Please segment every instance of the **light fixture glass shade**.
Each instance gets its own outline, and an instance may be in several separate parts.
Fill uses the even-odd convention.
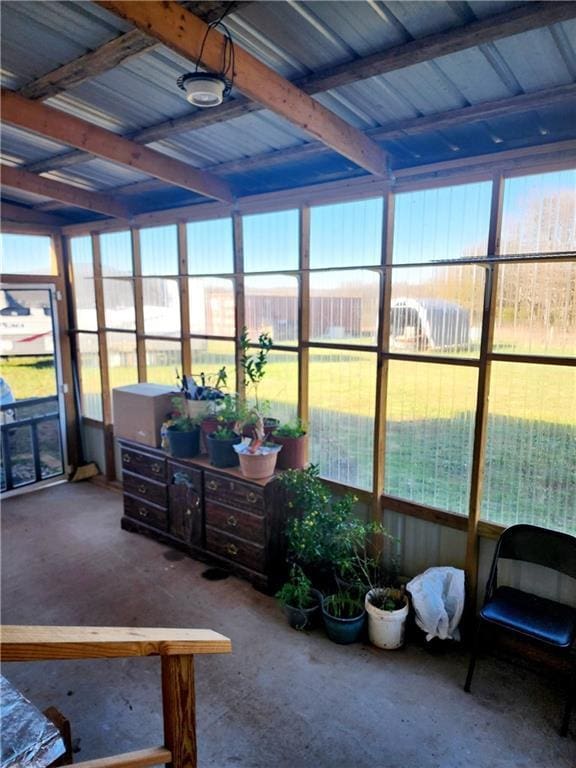
[[[217,76],[206,75],[202,77],[192,78],[184,82],[184,86],[186,93],[186,99],[195,106],[203,108],[216,106],[220,105],[223,101],[226,84],[222,79]]]

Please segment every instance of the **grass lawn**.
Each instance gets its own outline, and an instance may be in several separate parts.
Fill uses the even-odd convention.
[[[576,368],[565,366],[549,366],[524,363],[496,363],[492,369],[483,516],[495,522],[536,522],[576,533],[576,512],[573,501],[576,496]],[[386,465],[387,492],[403,498],[466,514],[475,410],[477,371],[471,368],[425,363],[390,361]],[[324,476],[367,490],[371,487],[376,364],[373,353],[337,352],[330,350],[312,350],[310,368],[310,399],[311,459],[319,463]],[[297,397],[297,360],[295,354],[275,352],[259,395],[271,402],[271,412],[284,420],[295,413]],[[3,361],[2,371],[17,399],[55,393],[53,369],[25,358],[13,358]],[[226,363],[230,382],[234,380],[230,356],[208,348],[203,363],[208,371]],[[174,382],[174,365],[148,367],[148,380],[166,383]],[[133,383],[136,377],[132,368],[115,366],[114,383]],[[84,377],[86,391],[94,379]]]

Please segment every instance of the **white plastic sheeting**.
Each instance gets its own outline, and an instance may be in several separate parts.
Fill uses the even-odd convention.
[[[464,588],[464,571],[453,567],[431,567],[411,580],[406,587],[411,596],[416,616],[416,623],[425,633],[428,641],[434,638],[460,640],[458,626],[463,612],[465,595]]]

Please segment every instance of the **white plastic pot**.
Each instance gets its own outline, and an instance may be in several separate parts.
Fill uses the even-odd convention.
[[[371,604],[370,599],[373,595],[386,591],[377,589],[368,591],[365,600],[365,606],[368,617],[369,638],[371,643],[380,648],[387,649],[395,649],[401,647],[404,641],[405,626],[409,608],[407,598],[405,598],[405,605],[400,609],[392,611],[381,610]]]

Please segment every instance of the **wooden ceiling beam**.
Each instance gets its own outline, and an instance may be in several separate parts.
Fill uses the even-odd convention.
[[[69,223],[66,219],[32,208],[7,202],[3,200],[0,203],[0,216],[3,222],[12,222],[36,224],[58,227],[63,226]]]
[[[234,86],[245,95],[298,127],[363,168],[376,175],[387,175],[387,157],[385,152],[374,142],[341,118],[333,113],[236,44],[234,59]],[[225,47],[225,39],[215,28],[207,35],[209,27],[206,23],[173,0],[140,2],[131,2],[124,0],[96,0],[102,7],[132,23],[143,32],[154,37],[171,49],[191,62],[197,62],[208,71],[217,73],[221,70]]]
[[[46,100],[120,65],[132,58],[147,52],[159,45],[158,41],[137,30],[131,30],[107,42],[95,49],[73,60],[28,83],[19,90],[20,95],[33,100]],[[238,6],[238,2],[229,3],[222,0],[215,2],[200,1],[186,3],[187,8],[205,21],[210,22],[220,17],[225,10],[229,14]]]
[[[122,202],[110,196],[97,192],[88,191],[74,186],[33,174],[21,169],[2,165],[0,179],[2,186],[13,189],[18,189],[30,193],[54,199],[69,205],[83,208],[113,217],[122,219],[131,217],[131,213],[128,207]]]
[[[31,101],[12,91],[2,88],[1,95],[2,118],[4,122],[77,148],[86,150],[92,154],[134,169],[169,183],[224,202],[230,202],[234,199],[231,189],[225,181],[208,173],[199,170],[156,151],[140,145],[81,119],[35,101]]]

